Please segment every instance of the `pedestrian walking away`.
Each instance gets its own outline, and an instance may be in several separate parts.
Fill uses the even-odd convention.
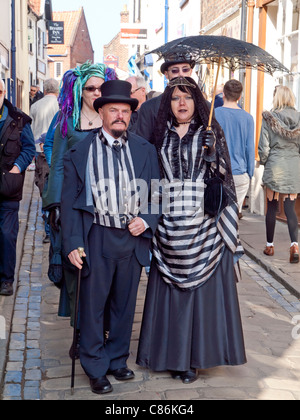
[[[197,380],[197,369],[204,369],[220,365],[238,365],[246,362],[243,336],[236,285],[238,273],[237,261],[243,253],[238,234],[238,211],[234,185],[230,168],[230,159],[223,131],[215,119],[212,120],[212,130],[207,130],[209,115],[209,108],[199,88],[191,77],[179,78],[170,81],[162,97],[154,140],[157,149],[161,171],[161,177],[165,182],[165,193],[169,198],[170,205],[168,211],[164,211],[153,240],[153,254],[146,296],[137,357],[137,364],[155,371],[169,371],[173,379],[181,379],[185,385]],[[203,211],[204,184],[203,180],[208,166],[215,172],[217,159],[220,164],[220,171],[224,177],[224,187],[228,196],[228,204],[217,216],[213,217]]]
[[[127,367],[127,362],[138,287],[142,266],[149,265],[149,254],[150,242],[156,229],[159,214],[151,212],[151,180],[159,180],[159,169],[155,148],[146,140],[127,130],[132,111],[136,108],[138,101],[130,96],[131,84],[125,81],[111,80],[101,85],[101,97],[95,100],[94,107],[100,114],[103,125],[102,129],[93,131],[86,139],[79,142],[66,153],[64,160],[64,178],[61,199],[61,221],[64,251],[73,265],[83,271],[80,292],[80,362],[90,381],[92,391],[101,394],[113,391],[107,375],[112,375],[120,382],[134,378],[134,372]],[[109,335],[105,341],[105,315],[107,313]],[[83,259],[79,257],[78,247],[84,247]]]
[[[49,127],[52,120],[54,116],[57,112],[59,108],[57,98],[59,91],[59,84],[57,80],[53,79],[49,79],[44,82],[44,97],[32,105],[30,109],[30,116],[32,119],[32,129],[34,136],[35,140],[38,140],[42,134],[47,133]],[[38,153],[40,151],[39,146],[35,146]]]
[[[13,294],[13,289],[16,261],[16,246],[19,227],[19,220],[18,216],[19,208],[19,203],[22,198],[23,187],[26,169],[32,160],[35,154],[35,146],[33,134],[30,126],[31,122],[31,118],[20,110],[13,106],[5,97],[6,91],[4,82],[0,79],[0,171],[0,263],[0,295],[9,296]]]
[[[267,201],[266,226],[266,238],[267,242],[264,251],[264,255],[273,256],[275,251],[274,242],[273,243],[276,223],[276,215],[278,207],[279,198],[282,197],[284,209],[287,220],[289,234],[291,242],[289,259],[290,263],[299,263],[298,230],[298,220],[295,210],[295,206],[297,195],[300,191],[300,114],[295,108],[295,97],[291,89],[286,86],[279,85],[275,88],[273,98],[273,106],[272,110],[263,112],[263,117],[258,149],[260,160],[260,164],[265,166],[262,181],[265,189]]]
[[[255,161],[254,138],[254,121],[252,116],[241,108],[238,104],[242,94],[243,86],[238,80],[232,79],[225,83],[223,90],[223,95],[224,105],[215,109],[215,115],[224,132],[231,160],[232,172],[236,190],[239,212],[239,218],[242,218],[242,209],[245,198],[249,188],[251,178],[253,178]]]
[[[54,116],[58,110],[58,105],[57,98],[59,91],[59,84],[57,80],[53,79],[49,79],[44,82],[44,89],[45,95],[32,105],[30,109],[30,116],[32,119],[32,129],[35,141],[39,139],[41,135],[47,133],[50,124]],[[35,160],[29,165],[28,170],[32,171],[36,169]],[[40,153],[40,148],[38,144],[36,144],[36,153]]]

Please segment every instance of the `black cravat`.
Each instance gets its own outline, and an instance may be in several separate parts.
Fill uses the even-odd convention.
[[[121,145],[119,141],[117,140],[116,139],[113,143],[112,148],[117,151],[119,152],[121,148]]]

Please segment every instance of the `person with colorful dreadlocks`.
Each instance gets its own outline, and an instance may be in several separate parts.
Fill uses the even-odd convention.
[[[237,365],[246,363],[246,359],[236,283],[239,277],[238,262],[243,253],[238,234],[238,209],[228,150],[222,129],[214,117],[210,130],[206,130],[209,119],[209,108],[199,88],[191,77],[178,77],[170,81],[163,94],[157,119],[153,142],[157,150],[160,165],[163,190],[160,197],[166,204],[152,243],[152,260],[148,283],[136,363],[141,366],[156,371],[169,371],[173,379],[181,379],[185,385],[197,380],[197,369],[205,369],[220,365]],[[215,173],[218,161],[223,180],[223,184],[228,200],[223,210],[214,217],[205,211],[204,193],[205,189],[204,182],[208,167]]]
[[[101,63],[92,64],[88,62],[69,70],[63,76],[58,100],[59,106],[59,111],[52,122],[51,127],[52,132],[47,134],[45,146],[46,161],[51,162],[47,186],[43,192],[43,210],[50,212],[50,236],[51,240],[48,276],[61,289],[58,315],[65,317],[71,316],[71,325],[74,326],[74,311],[76,280],[76,272],[73,267],[63,255],[61,243],[60,209],[62,185],[64,176],[63,171],[63,159],[65,154],[73,145],[87,137],[90,132],[99,129],[102,125],[101,118],[94,108],[94,101],[101,96],[100,86],[106,81],[118,79],[115,71]],[[77,356],[80,349],[76,349]],[[71,346],[70,355],[72,350]]]

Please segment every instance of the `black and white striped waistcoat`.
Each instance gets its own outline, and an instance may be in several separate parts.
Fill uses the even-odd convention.
[[[126,133],[120,138],[121,144],[119,150],[110,146],[101,129],[91,144],[89,152],[88,163],[88,171],[91,189],[93,198],[95,214],[94,223],[104,226],[125,229],[129,221],[133,218],[137,216],[139,212],[140,202],[135,176],[134,167]]]

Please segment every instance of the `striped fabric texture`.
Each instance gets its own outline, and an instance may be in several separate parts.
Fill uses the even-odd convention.
[[[158,226],[153,242],[153,254],[157,261],[157,265],[164,281],[182,289],[192,289],[198,287],[211,277],[221,259],[226,245],[231,250],[237,261],[243,254],[243,249],[239,241],[238,228],[238,211],[237,204],[233,203],[225,208],[223,212],[217,217],[204,216],[204,191],[205,185],[203,179],[207,163],[203,160],[203,151],[200,133],[202,126],[194,133],[179,139],[175,129],[169,124],[160,153],[161,160],[165,176],[163,198],[165,202],[163,214]],[[220,172],[224,174],[226,170],[224,161],[220,157]]]
[[[90,146],[88,162],[90,181],[94,203],[95,215],[94,223],[109,227],[113,227],[125,229],[129,221],[138,215],[140,202],[130,150],[126,136],[121,137],[122,145],[118,151],[115,147],[110,147],[104,135],[100,132]]]

